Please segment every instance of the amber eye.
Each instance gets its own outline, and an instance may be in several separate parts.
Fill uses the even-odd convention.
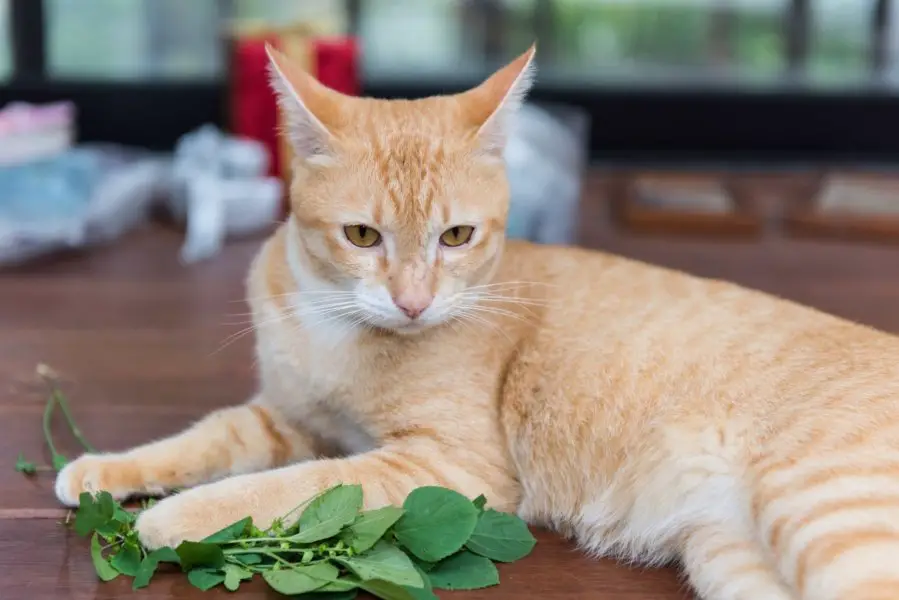
[[[469,242],[474,231],[474,227],[470,226],[456,226],[447,230],[441,235],[440,240],[441,244],[448,247],[456,247],[461,246]]]
[[[378,245],[381,240],[381,234],[373,228],[363,225],[349,225],[344,227],[344,232],[348,240],[357,247],[368,248]]]

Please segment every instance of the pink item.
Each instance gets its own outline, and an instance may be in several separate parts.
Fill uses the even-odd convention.
[[[37,106],[25,103],[16,102],[6,105],[0,112],[0,166],[6,166],[25,163],[48,158],[71,148],[74,140],[75,106],[70,102],[61,102]]]

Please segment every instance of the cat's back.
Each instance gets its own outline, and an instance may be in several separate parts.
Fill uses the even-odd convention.
[[[564,380],[563,384],[533,386],[582,396],[592,389],[627,397],[637,392],[653,406],[673,396],[734,398],[764,394],[774,400],[797,386],[810,388],[837,372],[853,372],[855,377],[884,380],[881,385],[899,386],[899,371],[895,358],[899,353],[899,338],[798,304],[725,281],[708,279],[596,251],[510,242],[499,278],[509,281],[527,282],[541,307],[539,318],[519,346],[519,360],[541,366],[534,370]]]

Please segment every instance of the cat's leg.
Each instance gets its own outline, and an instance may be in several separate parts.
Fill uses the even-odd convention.
[[[172,489],[192,486],[220,479],[229,475],[253,472],[313,457],[316,452],[316,440],[288,423],[280,413],[258,397],[247,404],[215,411],[181,433],[119,453],[86,454],[66,466],[57,477],[55,489],[58,499],[66,505],[77,505],[81,492],[105,490],[118,499],[141,494],[159,494]]]
[[[724,523],[709,523],[691,530],[684,543],[681,559],[690,583],[703,600],[796,600],[782,581],[775,567],[770,562],[764,549],[751,533],[739,530],[736,525]]]
[[[458,449],[448,448],[433,443],[409,443],[386,446],[366,453],[343,458],[309,461],[270,471],[233,477],[220,482],[200,486],[163,500],[140,515],[137,526],[142,541],[150,548],[177,544],[184,540],[199,540],[240,519],[250,516],[258,527],[267,527],[276,519],[288,513],[295,519],[299,516],[293,509],[304,501],[339,483],[363,485],[365,508],[375,508],[389,504],[401,504],[410,491],[420,486],[435,485],[452,488],[471,498],[484,493],[491,506],[501,510],[514,510],[518,495],[518,485],[502,463],[484,458],[480,460],[468,454],[461,458]]]

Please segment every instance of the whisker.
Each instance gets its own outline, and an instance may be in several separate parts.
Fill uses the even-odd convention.
[[[477,323],[497,330],[512,344],[512,340],[504,330],[495,323],[481,316],[464,309],[459,312],[460,317],[464,319],[468,319]]]
[[[226,348],[244,336],[254,331],[258,328],[264,326],[281,322],[287,319],[290,315],[290,313],[285,313],[279,315],[276,317],[257,324],[255,323],[237,332],[233,333],[226,337],[218,349],[217,349],[208,356],[213,356]]]
[[[265,296],[249,297],[239,300],[235,300],[231,302],[241,302],[256,301],[273,300],[291,296],[295,297],[310,296],[314,295],[319,296],[340,297],[355,296],[355,291],[331,290],[297,290],[290,292]]]
[[[475,305],[471,305],[466,307],[468,309],[479,313],[503,316],[514,318],[523,322],[530,323],[526,318],[519,314],[511,311],[494,307],[487,307]]]
[[[463,293],[452,297],[452,300],[471,301],[478,301],[500,303],[500,302],[524,306],[545,307],[551,304],[549,301],[542,301],[535,299],[522,299],[517,297],[497,295],[473,294],[469,294]]]

